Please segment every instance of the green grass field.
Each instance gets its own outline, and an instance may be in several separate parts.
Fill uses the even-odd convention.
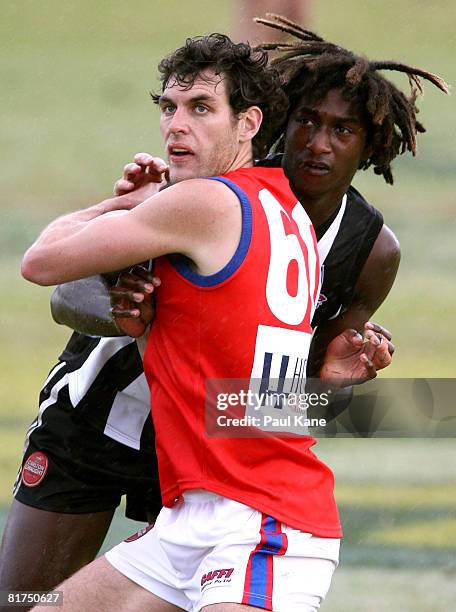
[[[0,307],[1,352],[0,363],[0,523],[10,501],[10,488],[18,465],[25,427],[34,418],[39,388],[69,333],[51,322],[48,304],[50,291],[24,283],[19,276],[20,256],[48,219],[107,196],[123,165],[140,149],[161,153],[156,111],[147,93],[157,87],[156,65],[159,58],[182,42],[186,35],[233,30],[235,3],[211,0],[124,3],[117,0],[67,2],[22,0],[3,4],[0,26],[1,56],[2,172],[0,243],[0,278],[3,295]],[[334,468],[346,539],[332,589],[323,609],[336,612],[408,612],[447,611],[456,609],[456,450],[454,440],[322,440],[319,454]],[[355,184],[382,212],[401,241],[403,257],[396,285],[375,319],[392,329],[397,347],[394,363],[385,375],[399,377],[454,377],[456,333],[452,318],[456,308],[454,231],[456,182],[455,97],[446,97],[427,85],[419,116],[429,131],[420,138],[418,157],[395,162],[395,186],[389,187],[368,171],[358,177]],[[406,0],[313,2],[313,27],[325,36],[377,59],[399,59],[440,73],[451,83],[455,82],[454,53],[456,9],[448,0]],[[137,528],[118,514],[106,545],[110,545]]]

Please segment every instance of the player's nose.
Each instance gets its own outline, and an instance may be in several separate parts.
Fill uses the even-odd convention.
[[[189,129],[189,121],[188,114],[185,109],[181,109],[177,108],[173,115],[168,124],[168,129],[170,134],[183,133],[188,133]]]
[[[331,142],[329,130],[326,129],[325,126],[318,126],[313,129],[308,136],[307,147],[314,155],[318,155],[332,152],[331,151]]]

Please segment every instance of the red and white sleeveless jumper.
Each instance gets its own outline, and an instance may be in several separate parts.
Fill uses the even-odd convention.
[[[207,276],[196,274],[185,262],[163,257],[156,260],[154,273],[162,279],[162,286],[156,294],[156,318],[152,327],[144,359],[144,367],[153,397],[152,413],[156,434],[156,446],[163,503],[171,507],[187,489],[205,489],[250,506],[292,527],[322,537],[338,538],[342,534],[333,492],[333,472],[310,451],[316,440],[310,437],[272,435],[253,438],[226,438],[207,437],[205,426],[206,382],[212,379],[290,379],[305,368],[311,336],[311,322],[319,290],[319,262],[315,235],[308,216],[293,194],[281,168],[242,168],[212,180],[222,181],[238,196],[242,212],[242,232],[238,248],[229,263],[217,273]]]

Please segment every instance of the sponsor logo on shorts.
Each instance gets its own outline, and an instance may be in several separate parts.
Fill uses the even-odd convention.
[[[124,542],[132,542],[142,537],[152,529],[154,525],[152,524],[151,524],[143,528],[136,533],[130,536],[126,539],[125,538]]]
[[[43,452],[34,452],[29,456],[24,465],[22,471],[22,480],[23,484],[29,487],[33,487],[38,486],[45,477],[48,467],[48,458]]]
[[[231,576],[235,568],[230,568],[228,569],[219,569],[211,571],[203,575],[201,579],[201,587],[202,589],[206,588],[209,584],[213,585],[218,584],[227,583],[231,582]]]

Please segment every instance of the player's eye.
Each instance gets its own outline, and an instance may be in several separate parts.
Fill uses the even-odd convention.
[[[336,126],[335,129],[336,134],[343,136],[345,136],[349,135],[353,133],[353,130],[350,128],[346,126],[342,125],[338,126]]]
[[[307,116],[303,116],[299,117],[299,115],[296,119],[296,121],[304,127],[312,127],[315,125],[315,121],[311,117]]]
[[[199,104],[195,106],[195,110],[197,114],[205,114],[207,111],[208,113],[208,108],[205,106],[201,104]]]
[[[162,114],[167,115],[171,115],[175,112],[176,108],[175,105],[171,104],[163,104],[160,108]]]

